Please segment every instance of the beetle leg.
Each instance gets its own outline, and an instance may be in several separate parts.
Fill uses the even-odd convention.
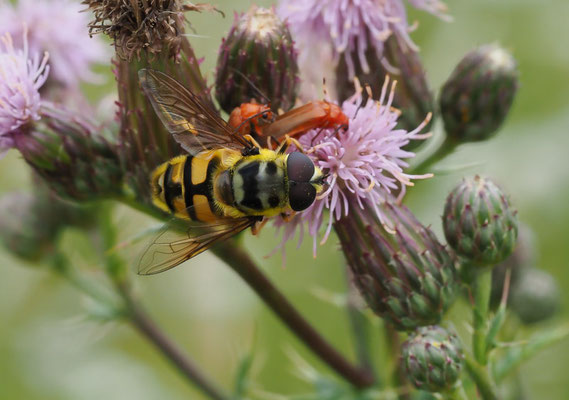
[[[247,134],[243,136],[244,138],[245,139],[250,142],[253,146],[259,149],[261,148],[261,147],[257,141],[249,134]]]
[[[303,147],[301,143],[298,140],[287,135],[286,134],[284,139],[281,143],[277,151],[280,154],[284,154],[288,148],[291,144],[294,144],[299,152],[306,154],[306,152]]]

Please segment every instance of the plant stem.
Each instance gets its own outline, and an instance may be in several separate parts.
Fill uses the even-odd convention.
[[[73,268],[63,253],[56,252],[51,261],[53,270],[78,290],[93,300],[114,310],[117,315],[123,313],[119,306],[120,298],[113,298],[113,293],[102,286],[92,281],[87,280]]]
[[[226,240],[213,247],[212,251],[241,277],[291,330],[310,349],[339,374],[356,387],[363,388],[372,386],[375,382],[373,375],[367,370],[354,366],[322,337],[300,314],[285,297],[264,275],[247,253],[237,246],[233,240]],[[165,215],[156,209],[125,198],[118,198],[124,203],[138,210],[160,219],[164,219]],[[182,220],[178,222],[183,227]],[[177,221],[172,221],[175,225]]]
[[[185,356],[179,348],[173,343],[144,311],[141,307],[132,297],[129,288],[124,284],[120,284],[119,288],[124,299],[127,304],[127,318],[134,328],[156,346],[165,357],[177,368],[180,373],[193,383],[206,395],[215,400],[229,400],[229,396],[225,394],[202,372],[194,361]]]
[[[410,390],[408,377],[401,362],[401,347],[402,345],[399,333],[391,324],[387,323],[385,326],[385,331],[387,340],[391,355],[391,359],[393,363],[392,386],[393,387],[405,388],[405,390],[400,391],[398,395],[398,400],[408,400],[410,397],[409,390]]]
[[[225,395],[199,368],[194,361],[190,359],[176,346],[147,314],[133,296],[127,281],[127,268],[123,259],[114,252],[108,250],[114,248],[116,244],[117,232],[112,220],[112,208],[103,206],[99,221],[99,229],[102,237],[105,254],[105,270],[123,301],[125,309],[124,316],[134,328],[158,348],[161,352],[178,370],[184,376],[204,393],[214,400],[228,400],[229,396]],[[138,207],[143,211],[147,210],[142,207]]]
[[[358,388],[368,387],[374,385],[374,377],[367,370],[354,366],[322,337],[300,314],[286,298],[267,278],[255,264],[248,254],[236,245],[233,240],[226,240],[213,248],[214,253],[228,264],[261,298],[273,311],[305,345],[345,379]]]
[[[469,374],[476,385],[478,389],[483,400],[498,400],[495,386],[491,379],[487,369],[479,364],[469,356],[466,356],[465,361],[466,369]]]
[[[482,271],[480,271],[474,284],[473,291],[474,298],[473,319],[474,332],[473,337],[473,352],[476,359],[480,364],[485,365],[488,363],[487,352],[488,349],[486,337],[486,329],[491,291],[492,277],[492,268],[487,268]]]
[[[468,397],[461,382],[459,382],[459,384],[455,387],[445,394],[444,399],[451,400],[468,400]]]
[[[366,324],[367,322],[365,317],[350,298],[352,296],[348,293],[347,311],[355,344],[355,348],[359,364],[363,368],[370,372],[370,374],[374,374],[373,365],[370,355],[369,340],[369,333]]]
[[[418,164],[412,167],[410,173],[415,174],[422,174],[429,171],[430,167],[437,162],[443,159],[449,155],[454,152],[454,151],[458,145],[458,143],[447,136],[439,146],[439,147],[424,159]]]
[[[345,268],[346,284],[346,291],[347,301],[346,308],[352,332],[357,357],[359,365],[375,376],[376,380],[376,386],[380,386],[377,375],[374,370],[373,362],[370,356],[371,352],[369,338],[369,332],[366,318],[359,308],[356,302],[356,295],[354,287],[350,285],[351,277],[348,268]]]

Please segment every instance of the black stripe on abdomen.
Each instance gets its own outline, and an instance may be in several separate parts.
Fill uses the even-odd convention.
[[[181,185],[172,181],[172,170],[173,168],[171,164],[168,164],[164,176],[164,197],[166,204],[171,212],[174,213],[176,211],[173,203],[173,199],[181,195],[182,191]]]
[[[197,220],[196,213],[193,204],[194,187],[191,181],[192,171],[192,162],[193,156],[187,154],[184,166],[184,176],[183,180],[184,188],[184,200],[189,217],[192,220]]]

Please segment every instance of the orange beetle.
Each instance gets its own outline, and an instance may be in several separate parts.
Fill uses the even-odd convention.
[[[252,103],[244,103],[231,112],[228,123],[242,135],[249,134],[265,146],[268,137],[280,139],[287,135],[293,137],[297,137],[311,129],[319,128],[324,129],[336,126],[348,128],[349,120],[338,105],[325,101],[313,101],[291,110],[275,118],[274,114],[267,105]]]
[[[267,126],[274,121],[274,115],[269,106],[255,103],[242,103],[240,106],[235,108],[231,113],[229,117],[228,124],[233,128],[237,130],[241,135],[245,135],[249,134],[255,137],[263,136],[262,130]]]
[[[307,131],[311,129],[319,128],[323,129],[338,126],[347,128],[349,124],[349,120],[338,105],[325,101],[313,101],[291,110],[277,117],[274,122],[262,128],[262,135],[266,137],[280,138],[286,135],[291,136],[299,136]]]

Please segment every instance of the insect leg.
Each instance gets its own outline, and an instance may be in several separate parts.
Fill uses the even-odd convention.
[[[265,218],[261,220],[256,222],[251,227],[251,231],[253,235],[257,235],[265,225],[268,221],[268,220],[269,219]]]
[[[276,151],[281,154],[285,152],[291,144],[295,145],[298,151],[302,153],[306,154],[306,152],[303,147],[301,143],[298,140],[287,135],[285,135],[285,138],[281,144],[279,149]]]
[[[252,144],[252,146],[256,147],[258,149],[262,148],[261,147],[260,145],[251,135],[247,134],[243,136],[243,137]]]
[[[289,222],[293,219],[296,214],[297,213],[293,211],[289,213],[281,213],[281,217],[283,220],[283,221],[288,223]]]

